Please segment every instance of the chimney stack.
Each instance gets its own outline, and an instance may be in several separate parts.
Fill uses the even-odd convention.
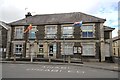
[[[29,12],[24,16],[27,18],[31,16],[32,16],[30,12]]]

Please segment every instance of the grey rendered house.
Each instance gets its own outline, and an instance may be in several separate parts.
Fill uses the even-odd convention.
[[[2,58],[6,58],[7,49],[9,49],[7,45],[9,44],[7,44],[10,40],[10,33],[11,29],[10,31],[10,26],[6,23],[2,21],[0,21],[0,54]]]
[[[82,52],[82,56],[83,60],[88,60],[92,59],[98,61],[105,61],[105,56],[106,58],[105,51],[105,39],[106,39],[104,34],[106,33],[105,30],[106,27],[103,25],[106,20],[93,16],[79,12],[72,12],[74,13],[70,13],[50,14],[36,15],[32,16],[29,12],[26,16],[26,18],[10,23],[12,33],[11,34],[11,38],[10,47],[12,47],[8,50],[12,53],[9,53],[9,57],[13,57],[15,54],[18,59],[20,55],[23,58],[30,58],[31,54],[32,56],[33,54],[34,58],[49,58],[47,57],[56,58],[63,58],[64,56],[68,56],[68,55],[74,58],[75,56],[75,58],[78,57]],[[83,22],[81,27],[77,27],[73,26],[74,22],[79,22],[77,21],[81,21]],[[24,33],[24,30],[30,25],[28,24],[32,24],[32,29],[26,33]],[[109,35],[112,31],[113,30],[108,31],[108,33]],[[111,27],[107,28],[110,29],[110,28]],[[107,45],[110,46],[112,45]]]

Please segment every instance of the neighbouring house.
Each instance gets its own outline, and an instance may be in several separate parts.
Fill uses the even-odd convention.
[[[2,58],[6,58],[7,49],[9,49],[7,45],[8,41],[10,41],[10,26],[4,22],[0,21],[0,54]]]
[[[105,61],[105,57],[110,57],[112,52],[111,38],[112,30],[114,30],[114,29],[103,25],[106,20],[104,19],[93,16],[79,12],[75,12],[71,13],[67,13],[51,14],[36,15],[32,16],[31,13],[28,13],[25,18],[8,24],[11,26],[11,39],[8,57],[12,58],[15,54],[16,58],[30,58],[31,54],[32,56],[33,54],[34,58],[49,58],[47,57],[56,58],[61,58],[69,56],[72,58],[79,58],[82,52],[82,59],[85,60]],[[82,21],[82,25],[81,27],[73,26],[75,22],[80,22],[78,21]],[[32,24],[32,29],[29,31],[25,33],[24,34],[24,30],[31,24]],[[107,47],[107,52],[106,49],[106,45]]]
[[[120,54],[120,45],[119,47],[120,43],[119,45],[120,39],[120,37],[118,36],[117,36],[113,38],[113,54],[114,62],[118,62],[118,60],[120,57],[119,58]]]
[[[116,28],[112,28],[110,27],[104,26],[104,32],[105,46],[105,60],[109,62],[113,62],[113,60],[112,55],[113,57],[112,45],[113,41],[112,40],[112,31]]]

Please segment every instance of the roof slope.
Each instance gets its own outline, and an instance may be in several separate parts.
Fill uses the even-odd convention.
[[[104,26],[104,31],[112,31],[116,28],[107,27],[109,26]]]
[[[26,25],[30,24],[30,23],[34,25],[49,24],[56,24],[69,23],[73,23],[77,21],[81,21],[82,20],[84,22],[104,22],[107,20],[93,16],[79,12],[74,12],[72,13],[63,13],[55,14],[51,14],[37,15],[31,16],[27,18],[22,19],[14,22],[10,23],[10,25]]]
[[[112,38],[114,42],[115,41],[120,40],[120,38],[117,36]]]
[[[7,23],[0,21],[0,26],[5,28],[7,31],[9,27],[10,27]]]

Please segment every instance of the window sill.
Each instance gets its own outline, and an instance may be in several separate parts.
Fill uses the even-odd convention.
[[[94,37],[79,37],[82,38],[96,38]]]
[[[25,38],[14,38],[14,39],[18,40],[16,39],[21,39],[21,40]]]
[[[90,57],[94,56],[93,57],[96,55],[92,54],[94,55],[82,54],[83,57],[86,56],[84,57],[88,56],[92,56]]]

